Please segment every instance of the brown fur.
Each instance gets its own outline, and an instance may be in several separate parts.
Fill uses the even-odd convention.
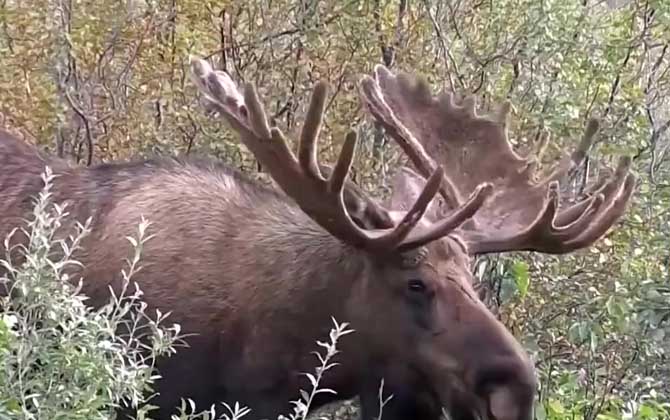
[[[190,347],[161,362],[157,418],[168,419],[181,398],[192,397],[202,410],[217,401],[239,402],[253,408],[249,418],[271,418],[290,411],[289,401],[298,397],[297,390],[309,386],[300,372],[312,372],[318,361],[310,352],[318,349],[314,341],[326,339],[333,316],[340,322],[350,322],[356,333],[342,337],[337,367],[327,373],[322,385],[337,390],[337,397],[321,398],[318,403],[361,395],[364,419],[376,417],[378,381],[384,376],[387,391],[397,394],[385,411],[385,419],[413,418],[438,419],[441,404],[446,404],[456,419],[474,419],[473,409],[485,406],[489,393],[503,385],[522,415],[498,420],[527,420],[535,387],[532,367],[517,343],[476,297],[470,284],[469,257],[458,239],[450,236],[430,244],[419,252],[426,256],[417,266],[406,263],[416,255],[370,255],[348,246],[329,235],[280,192],[257,184],[225,165],[207,160],[159,159],[74,168],[61,161],[40,156],[38,151],[0,130],[0,233],[3,237],[33,210],[31,199],[43,187],[40,176],[47,161],[57,175],[54,185],[54,200],[70,202],[70,213],[80,222],[91,216],[93,229],[77,259],[83,263],[84,290],[93,306],[108,300],[108,285],[116,282],[132,249],[124,237],[135,234],[142,215],[152,223],[148,233],[156,236],[146,244],[137,280],[152,313],[154,308],[173,312],[169,320],[180,323],[184,332],[198,334],[186,340]],[[407,280],[421,277],[428,288],[429,300],[408,295]],[[395,200],[412,194],[409,188],[395,191]]]

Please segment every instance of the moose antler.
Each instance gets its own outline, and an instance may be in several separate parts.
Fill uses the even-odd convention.
[[[566,208],[559,208],[560,200],[558,181],[586,157],[598,128],[598,122],[592,119],[588,124],[580,145],[572,155],[565,156],[548,176],[537,177],[534,160],[520,157],[511,147],[507,134],[507,120],[511,105],[508,101],[502,104],[497,115],[486,117],[477,115],[474,96],[469,96],[459,102],[447,91],[434,96],[425,81],[407,73],[393,74],[381,64],[375,67],[374,78],[366,76],[361,80],[360,89],[362,98],[372,116],[381,123],[407,154],[418,171],[425,175],[440,164],[445,168],[444,194],[447,209],[459,208],[464,196],[484,182],[494,185],[493,197],[466,223],[459,227],[460,233],[468,244],[471,254],[523,250],[557,254],[565,253],[589,246],[601,237],[624,213],[635,186],[635,176],[629,173],[631,162],[630,157],[622,157],[612,177],[600,180],[599,187],[589,195]]]
[[[240,135],[241,139],[266,169],[284,192],[296,202],[301,209],[330,234],[351,245],[373,251],[402,251],[420,246],[448,234],[473,215],[482,205],[486,197],[492,190],[488,183],[475,188],[469,198],[448,217],[433,224],[419,224],[428,206],[438,191],[444,172],[439,166],[434,167],[423,190],[410,209],[399,222],[388,228],[374,229],[363,229],[355,224],[349,214],[343,196],[347,177],[355,153],[357,138],[354,132],[347,133],[339,158],[328,179],[324,178],[316,158],[316,142],[320,131],[328,89],[326,83],[317,83],[313,91],[300,138],[297,156],[291,151],[281,130],[268,124],[265,112],[252,85],[245,84],[243,94],[239,93],[234,83],[226,73],[213,70],[207,61],[191,58],[191,74],[193,81],[211,104]],[[380,212],[387,211],[380,206]]]

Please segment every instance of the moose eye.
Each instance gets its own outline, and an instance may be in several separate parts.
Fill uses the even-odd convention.
[[[419,279],[412,279],[408,281],[407,287],[410,292],[415,293],[421,293],[425,292],[426,288],[426,287],[423,281]]]

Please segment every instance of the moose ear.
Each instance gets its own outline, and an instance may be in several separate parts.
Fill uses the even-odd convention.
[[[408,211],[410,207],[415,202],[422,191],[427,180],[408,167],[403,166],[394,176],[391,182],[392,194],[385,206],[395,211]],[[429,220],[437,220],[440,215],[439,197],[435,197],[430,204],[425,214]]]

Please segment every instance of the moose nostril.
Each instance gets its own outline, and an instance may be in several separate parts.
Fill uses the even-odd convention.
[[[512,390],[508,387],[503,386],[492,391],[488,398],[488,403],[490,414],[497,420],[520,420],[520,406],[515,402],[515,396]]]
[[[490,416],[496,420],[531,420],[533,416],[533,404],[537,383],[534,369],[529,365],[516,358],[494,358],[489,363],[478,370],[475,391],[486,403]]]

